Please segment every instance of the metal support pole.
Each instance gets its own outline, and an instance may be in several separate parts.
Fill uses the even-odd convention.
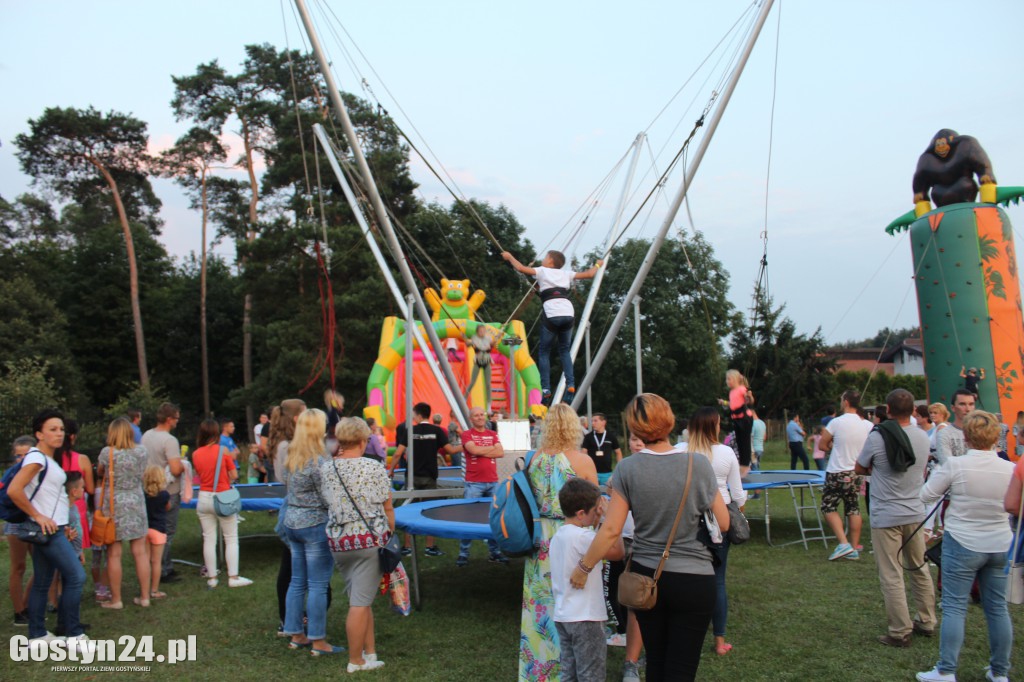
[[[414,457],[413,392],[413,356],[414,350],[413,335],[409,333],[410,327],[415,327],[416,322],[412,295],[406,295],[406,338],[405,355],[406,425],[407,432],[406,453],[407,464],[406,469],[406,490],[414,490]]]
[[[414,298],[415,307],[431,345],[450,388],[459,411],[468,422],[468,406],[461,392],[458,381],[449,363],[439,338],[432,325],[431,314],[426,307],[400,245],[366,159],[361,149],[359,141],[319,40],[304,0],[294,0],[310,41],[311,48],[323,74],[329,95],[367,191],[381,230],[391,250],[394,255],[406,289]]]
[[[575,361],[578,355],[584,336],[584,330],[589,328],[590,318],[607,269],[611,247],[621,235],[621,231],[615,232],[621,223],[629,192],[635,173],[643,142],[646,138],[646,133],[640,132],[632,144],[634,151],[620,197],[613,215],[613,220],[609,230],[603,250],[604,254],[604,262],[598,271],[591,285],[588,296],[581,314],[580,323],[570,349],[571,358]],[[564,372],[552,397],[552,405],[560,402],[566,389]]]
[[[509,359],[510,373],[510,394],[511,398],[510,407],[511,408],[510,415],[514,422],[518,417],[517,386],[517,380],[515,356],[518,348],[522,344],[522,339],[511,334],[504,339],[506,344],[510,349]]]
[[[359,226],[382,273],[390,291],[400,309],[406,308],[406,301],[372,233],[352,188],[336,157],[335,152],[323,127],[318,123],[313,126],[314,133],[325,151],[325,155],[340,184]],[[439,366],[435,357],[430,353],[423,354],[450,407],[457,404]],[[426,349],[429,345],[419,327],[415,324],[411,327],[416,344],[422,349]],[[469,424],[459,410],[453,410],[462,429],[469,428]]]
[[[635,358],[636,370],[637,396],[643,393],[642,351],[640,309],[640,303],[642,299],[636,296],[633,301],[634,316],[635,322],[635,344],[636,360]]]
[[[589,374],[591,370],[591,325],[588,321],[584,330],[586,363],[586,372]],[[592,423],[592,390],[588,387],[586,392],[587,400],[587,411],[588,423]]]
[[[669,230],[681,205],[725,111],[752,50],[773,4],[773,0],[764,0],[750,37],[725,87],[718,104],[707,123],[707,131],[703,136],[689,168],[685,174],[683,184],[673,201],[658,233],[653,240],[633,282],[594,358],[592,371],[587,373],[577,391],[571,407],[578,410],[584,399],[583,394],[588,391],[613,345],[629,311],[631,301],[639,292],[652,267]]]

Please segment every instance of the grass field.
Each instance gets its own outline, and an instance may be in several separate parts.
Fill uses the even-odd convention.
[[[885,630],[884,612],[868,534],[862,561],[830,561],[820,540],[807,551],[800,545],[769,547],[764,540],[764,523],[752,521],[753,541],[732,550],[729,565],[729,637],[736,649],[721,659],[709,651],[703,659],[699,677],[703,680],[880,680],[912,680],[914,672],[930,668],[937,660],[938,638],[917,638],[909,650],[888,649],[874,641]],[[155,654],[165,652],[164,640],[198,636],[198,660],[171,666],[154,662],[147,679],[293,680],[331,678],[344,673],[345,657],[313,659],[308,653],[287,650],[285,641],[274,636],[278,623],[275,587],[281,547],[275,538],[242,540],[240,573],[256,581],[252,588],[208,590],[197,569],[178,567],[187,579],[166,587],[170,597],[146,610],[127,605],[136,594],[130,556],[126,550],[125,611],[101,610],[91,599],[91,580],[81,612],[93,638],[153,635]],[[423,608],[404,618],[392,613],[384,597],[374,604],[378,651],[387,666],[362,677],[383,680],[515,680],[517,669],[522,560],[514,560],[509,567],[487,564],[483,544],[477,543],[470,566],[455,569],[456,541],[439,541],[447,556],[421,559]],[[962,681],[983,680],[988,640],[980,607],[971,606],[958,677]],[[778,543],[799,537],[788,491],[772,491],[772,538]],[[201,540],[195,512],[182,512],[174,556],[200,562]],[[13,663],[6,652],[0,656],[0,680],[52,679],[51,663]],[[335,576],[335,600],[328,614],[328,635],[331,642],[345,645],[343,581]],[[275,519],[266,513],[246,513],[241,534],[271,533]],[[0,639],[28,631],[11,625],[10,603],[5,595],[0,608]],[[780,443],[771,444],[765,468],[788,468]],[[623,649],[609,649],[608,680],[620,678]],[[1024,645],[1014,647],[1012,679],[1024,666]],[[1024,608],[1010,606],[1016,631],[1024,629]],[[7,552],[3,548],[0,573],[6,586]],[[100,679],[106,673],[77,674],[75,679]],[[751,514],[759,513],[760,502],[751,502]]]

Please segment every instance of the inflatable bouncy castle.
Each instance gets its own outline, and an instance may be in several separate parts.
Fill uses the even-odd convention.
[[[470,296],[470,281],[441,279],[441,290],[426,289],[424,298],[433,311],[433,327],[446,348],[448,359],[470,406],[480,406],[508,414],[512,412],[513,381],[517,415],[524,417],[531,414],[542,416],[547,410],[542,404],[539,372],[530,354],[522,321],[511,321],[506,325],[476,321],[476,313],[485,298],[485,291],[477,290]],[[372,418],[384,427],[387,440],[393,443],[395,427],[404,420],[408,403],[424,402],[430,404],[434,413],[443,415],[442,426],[446,427],[455,406],[449,404],[429,367],[425,353],[433,353],[432,348],[421,348],[415,341],[411,363],[406,360],[406,319],[391,316],[383,320],[378,355],[367,382],[367,406],[363,409],[364,418]],[[494,342],[489,370],[491,396],[487,396],[485,376],[480,376],[470,385],[476,350],[466,341],[475,334],[479,325],[485,325]],[[413,396],[405,395],[406,373],[412,371]]]

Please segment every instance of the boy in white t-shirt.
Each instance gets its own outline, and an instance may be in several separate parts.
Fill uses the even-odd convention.
[[[588,550],[595,535],[594,528],[603,514],[605,505],[599,489],[592,483],[580,477],[568,480],[558,494],[565,522],[552,538],[549,548],[552,588],[555,604],[553,615],[560,641],[561,681],[566,682],[601,682],[605,681],[607,645],[604,626],[607,619],[601,570],[590,571],[583,589],[574,589],[570,583],[570,577]],[[623,547],[620,539],[604,558],[613,560],[623,558]]]
[[[540,297],[543,303],[537,365],[541,376],[542,398],[544,404],[549,406],[551,398],[550,371],[550,351],[556,339],[566,385],[565,400],[570,403],[575,393],[573,366],[570,350],[574,321],[574,309],[568,292],[574,280],[594,278],[601,266],[602,260],[586,271],[578,272],[562,269],[567,259],[561,252],[552,250],[547,252],[540,266],[536,268],[525,266],[507,251],[501,255],[519,272],[536,278]]]

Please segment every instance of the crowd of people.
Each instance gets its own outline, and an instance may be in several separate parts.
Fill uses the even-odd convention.
[[[94,468],[88,456],[75,451],[78,429],[76,423],[56,410],[43,410],[32,421],[33,433],[14,440],[15,465],[20,467],[7,489],[8,496],[27,517],[22,523],[6,523],[4,529],[11,560],[9,590],[15,611],[14,626],[27,626],[29,639],[48,641],[62,638],[72,646],[88,640],[89,625],[80,620],[80,608],[85,582],[85,550],[89,550],[95,599],[103,609],[122,610],[125,606],[122,554],[126,542],[134,559],[138,593],[130,602],[141,608],[150,608],[152,601],[167,598],[161,584],[181,580],[171,563],[170,551],[182,498],[191,499],[194,471],[200,482],[198,514],[203,531],[206,569],[212,577],[210,587],[216,587],[216,524],[222,527],[231,588],[248,586],[252,582],[238,574],[237,513],[225,518],[214,514],[210,502],[215,491],[224,490],[236,475],[235,455],[219,443],[225,425],[212,420],[202,422],[191,463],[184,460],[173,431],[181,414],[177,407],[167,402],[157,409],[155,427],[143,433],[137,428],[142,414],[135,409],[108,424],[105,443]],[[51,633],[45,621],[48,610],[57,612],[56,626]],[[32,559],[32,579],[27,589],[24,582],[29,554]],[[224,476],[216,487],[216,472],[223,465]]]
[[[753,434],[734,439],[734,449],[722,444],[719,408],[700,408],[689,418],[675,447],[668,438],[677,426],[670,405],[654,394],[637,395],[624,412],[631,454],[613,468],[605,483],[610,502],[599,502],[592,484],[605,452],[594,458],[594,435],[605,431],[602,419],[593,419],[594,431],[584,436],[577,417],[566,405],[553,406],[543,424],[538,451],[528,469],[542,517],[542,537],[536,554],[528,559],[524,578],[519,679],[604,680],[605,643],[605,621],[611,612],[625,634],[624,682],[639,681],[639,654],[646,652],[647,680],[695,680],[710,625],[714,653],[726,656],[733,648],[726,639],[729,502],[742,509],[747,497],[741,485],[746,461],[755,467],[764,446],[741,374],[727,377],[730,397],[719,402]],[[988,624],[990,649],[986,680],[1006,681],[1013,635],[1006,603],[1007,555],[1012,539],[1012,517],[1020,513],[1024,467],[1006,462],[1006,433],[1012,430],[996,415],[975,409],[975,396],[964,389],[953,395],[953,422],[943,405],[917,406],[908,390],[896,389],[869,415],[863,412],[857,391],[847,390],[810,440],[825,476],[820,509],[837,541],[829,561],[861,559],[860,497],[865,495],[871,519],[871,542],[885,607],[887,629],[877,638],[880,645],[908,648],[915,636],[939,638],[939,659],[933,669],[916,674],[922,682],[954,681],[964,632],[967,605],[974,584]],[[623,609],[614,603],[615,587],[625,569],[658,579],[657,601],[650,610]],[[941,620],[925,550],[927,541],[941,535]],[[807,437],[797,414],[786,426],[791,455],[809,465],[802,447]],[[914,609],[908,607],[903,574],[909,573]],[[711,524],[723,532],[720,542],[707,537]],[[1011,432],[1024,434],[1023,413]],[[934,524],[929,513],[937,502],[941,508]],[[606,559],[610,570],[593,570]]]
[[[624,410],[626,457],[604,414],[593,414],[588,424],[567,404],[553,404],[538,425],[538,446],[526,468],[540,514],[540,542],[524,566],[519,662],[520,680],[605,680],[607,646],[625,646],[624,682],[639,682],[644,654],[647,680],[695,680],[710,629],[715,654],[729,656],[727,573],[733,515],[748,500],[741,479],[763,457],[766,431],[743,376],[731,370],[726,379],[729,395],[719,406],[700,408],[679,423],[669,403],[655,394],[637,395]],[[975,408],[973,393],[957,390],[949,412],[943,405],[915,406],[912,394],[897,388],[871,416],[864,414],[857,391],[844,391],[834,412],[808,437],[798,414],[786,426],[791,456],[809,466],[803,446],[808,441],[825,474],[820,509],[837,542],[829,561],[856,561],[863,553],[860,502],[864,496],[870,516],[870,540],[885,606],[886,628],[878,643],[895,648],[911,647],[914,636],[939,637],[939,661],[916,677],[924,682],[954,680],[973,585],[989,626],[990,660],[986,680],[1006,681],[1013,636],[1006,604],[1006,555],[1013,535],[1006,514],[1019,514],[1024,466],[1006,461],[1006,433],[1024,434],[1024,413],[1011,429],[996,416]],[[91,551],[95,597],[105,609],[124,609],[127,602],[144,609],[167,596],[161,586],[178,578],[169,560],[181,503],[191,497],[193,477],[198,481],[197,512],[203,535],[204,574],[210,589],[218,588],[217,539],[222,536],[229,588],[251,585],[239,572],[238,515],[220,513],[214,499],[239,477],[238,451],[229,422],[202,421],[190,462],[183,456],[174,432],[179,409],[167,403],[156,412],[156,427],[140,434],[136,413],[112,421],[96,465],[74,450],[76,425],[51,409],[33,419],[32,433],[13,442],[21,467],[7,493],[49,539],[38,545],[21,541],[18,527],[7,523],[15,625],[26,625],[31,639],[67,638],[69,644],[88,639],[78,613],[85,584],[85,548]],[[342,415],[344,399],[333,390],[325,396],[325,410],[309,408],[299,399],[283,400],[256,428],[248,469],[253,478],[284,483],[286,494],[277,522],[283,553],[277,583],[281,638],[317,657],[347,651],[327,639],[327,617],[334,569],[342,573],[348,609],[345,621],[349,672],[379,669],[371,607],[383,574],[378,553],[396,531],[391,478],[405,466],[417,489],[436,489],[441,457],[462,455],[467,499],[493,496],[504,448],[483,407],[470,410],[470,428],[448,430],[435,423],[430,404],[414,405],[412,425],[399,424],[396,449],[390,459],[378,425]],[[617,586],[629,573],[657,580],[657,598],[651,609],[628,608],[617,601]],[[941,536],[941,619],[925,552],[927,540]],[[138,586],[125,592],[121,566],[124,541],[133,554]],[[100,518],[113,520],[114,536],[100,540],[88,529]],[[471,541],[462,541],[454,566],[469,564]],[[726,409],[735,434],[723,444],[722,408]],[[57,626],[51,634],[45,624],[47,606],[56,606]],[[491,562],[509,563],[493,541],[487,545]],[[30,553],[34,576],[27,594],[23,582]],[[430,537],[424,554],[444,556]],[[903,575],[909,573],[913,610],[908,604]]]

